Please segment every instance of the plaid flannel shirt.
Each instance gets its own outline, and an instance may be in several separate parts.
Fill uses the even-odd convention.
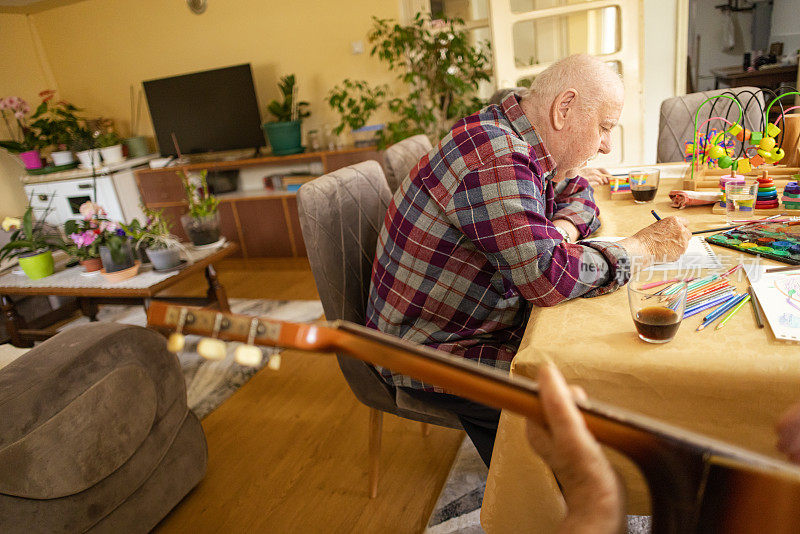
[[[366,314],[366,326],[507,371],[518,348],[533,306],[552,306],[579,296],[594,296],[612,291],[627,281],[628,256],[621,246],[605,242],[567,244],[551,222],[562,218],[574,224],[583,238],[601,226],[590,186],[583,177],[553,182],[555,163],[512,93],[501,101],[459,121],[431,152],[422,158],[394,194],[379,235]],[[414,379],[377,368],[386,381],[395,385],[433,391],[443,391]]]

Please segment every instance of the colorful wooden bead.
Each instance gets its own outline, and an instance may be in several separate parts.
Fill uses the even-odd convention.
[[[773,150],[772,154],[775,161],[780,161],[785,155],[785,151],[778,147]]]
[[[757,144],[762,140],[763,136],[761,132],[753,131],[750,136],[750,140],[751,144]]]
[[[766,162],[765,161],[764,159],[761,155],[757,155],[750,158],[749,159],[751,166],[755,168]]]
[[[720,168],[724,168],[723,169],[731,167],[733,160],[730,156],[726,155],[723,155],[723,156],[719,158],[717,162]]]
[[[775,146],[776,142],[774,138],[767,136],[760,140],[758,147],[766,151],[771,151]]]
[[[737,160],[738,166],[738,170],[743,173],[751,172],[752,168],[752,167],[749,160],[745,158],[741,158]]]
[[[777,127],[774,123],[769,123],[767,126],[766,131],[769,136],[774,138],[775,137],[780,133],[781,129]]]
[[[708,154],[709,158],[713,159],[717,159],[725,155],[725,150],[721,147],[717,145],[711,147]]]

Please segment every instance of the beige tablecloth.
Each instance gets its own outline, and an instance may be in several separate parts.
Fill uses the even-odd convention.
[[[541,361],[553,360],[571,383],[581,385],[591,398],[632,410],[778,458],[773,427],[777,418],[789,405],[800,399],[800,346],[776,341],[769,328],[757,329],[751,308],[743,309],[720,330],[694,331],[703,314],[686,319],[673,342],[656,346],[638,340],[630,314],[625,289],[602,297],[575,300],[550,308],[534,308],[521,347],[512,365],[512,374],[534,377]],[[501,418],[481,514],[482,525],[487,532],[552,532],[563,516],[564,504],[551,472],[533,452],[524,437],[524,420],[505,411]],[[711,214],[711,207],[699,207],[678,211],[669,207],[668,191],[680,188],[681,167],[665,167],[655,204],[636,205],[630,200],[610,200],[607,187],[600,187],[596,195],[603,222],[599,235],[627,236],[654,221],[649,211],[655,208],[662,216],[677,214],[687,217],[693,230],[725,225],[723,216]],[[615,454],[612,459],[628,484],[629,513],[640,514],[649,512],[646,485],[631,463]],[[734,256],[750,262],[754,257],[713,246],[718,256]],[[747,280],[743,277],[738,286],[746,290]]]

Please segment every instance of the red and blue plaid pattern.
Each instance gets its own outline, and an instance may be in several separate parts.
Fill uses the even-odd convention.
[[[432,151],[422,158],[394,194],[379,236],[367,308],[366,326],[406,339],[506,370],[518,348],[533,306],[551,306],[579,296],[593,296],[613,291],[627,280],[627,254],[617,244],[601,242],[567,244],[551,222],[557,219],[570,220],[584,238],[601,226],[589,182],[580,177],[553,183],[555,163],[512,94],[496,105],[460,120]],[[379,367],[382,377],[395,385],[435,391],[442,390]]]

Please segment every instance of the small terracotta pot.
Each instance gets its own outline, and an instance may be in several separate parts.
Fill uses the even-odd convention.
[[[80,264],[84,267],[85,272],[93,272],[98,271],[102,269],[102,262],[100,257],[95,257],[97,258],[93,258],[85,260],[80,260]]]
[[[103,276],[108,282],[115,283],[123,281],[131,278],[137,275],[141,264],[137,259],[133,266],[129,268],[123,270],[107,273],[104,268],[100,271]]]

